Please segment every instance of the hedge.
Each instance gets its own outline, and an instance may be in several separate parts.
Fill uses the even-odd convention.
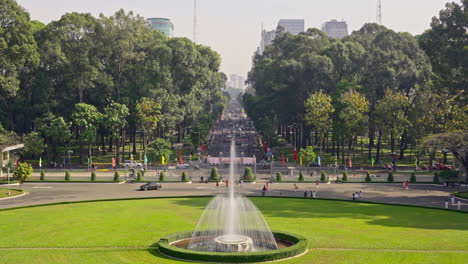
[[[287,240],[296,244],[289,247],[281,249],[260,252],[244,253],[232,253],[210,252],[204,252],[185,249],[170,245],[170,243],[183,239],[187,239],[191,237],[193,232],[191,231],[184,232],[180,232],[171,234],[161,238],[157,244],[160,252],[165,255],[179,259],[198,261],[233,263],[261,262],[278,260],[293,257],[305,252],[308,248],[308,243],[306,238],[291,233],[283,232],[273,232],[275,239]]]

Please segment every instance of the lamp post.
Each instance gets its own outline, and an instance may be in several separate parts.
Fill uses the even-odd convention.
[[[254,155],[253,154],[254,162],[254,176],[256,179],[257,165],[256,160],[256,156]]]
[[[71,166],[71,158],[70,157],[73,152],[72,150],[69,150],[67,151],[68,155],[68,162]]]
[[[273,167],[274,159],[274,155],[272,155],[271,158],[271,177],[273,177]]]

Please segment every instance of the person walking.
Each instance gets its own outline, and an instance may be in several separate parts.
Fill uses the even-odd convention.
[[[216,183],[216,187],[219,187],[219,180],[217,180]]]
[[[316,197],[316,192],[314,191],[312,191],[312,198],[315,199]]]
[[[304,194],[304,198],[307,198],[307,191],[305,191]]]
[[[451,201],[451,205],[454,206],[455,204],[455,198],[454,194],[451,194],[450,199]]]
[[[293,187],[293,192],[296,192],[297,188],[297,185],[295,183]]]
[[[352,199],[355,200],[356,200],[356,193],[353,193],[352,195]]]
[[[229,184],[229,180],[227,179],[226,179],[226,186],[227,188]]]
[[[316,188],[319,187],[319,180],[316,180]]]

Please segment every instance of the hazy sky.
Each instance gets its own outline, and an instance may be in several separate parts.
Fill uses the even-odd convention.
[[[322,23],[333,18],[347,20],[350,31],[359,29],[365,22],[375,22],[376,18],[377,0],[230,0],[198,0],[198,42],[209,46],[221,54],[223,61],[221,70],[227,74],[236,73],[246,76],[251,66],[251,57],[259,44],[262,21],[265,29],[272,29],[276,28],[277,21],[282,18],[300,18],[305,19],[306,28],[314,27],[321,28]],[[29,11],[32,19],[39,20],[45,23],[59,19],[65,12],[89,12],[96,16],[100,13],[109,16],[122,7],[127,11],[131,10],[145,17],[166,17],[171,19],[175,26],[175,36],[193,37],[193,0],[54,0],[16,0],[19,4]],[[438,14],[448,0],[383,0],[383,21],[384,25],[397,31],[405,31],[413,34],[419,34],[428,28],[432,17]]]

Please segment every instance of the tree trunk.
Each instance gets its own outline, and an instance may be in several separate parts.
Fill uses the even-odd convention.
[[[405,130],[401,138],[400,147],[400,154],[399,158],[400,160],[404,160],[405,156],[405,151],[408,147],[407,140],[408,134],[406,130]]]
[[[380,163],[380,153],[382,142],[382,130],[379,130],[378,133],[378,139],[376,153],[376,157],[375,161],[377,164]]]
[[[108,139],[109,141],[109,145],[108,152],[113,152],[113,137],[111,134]]]
[[[82,164],[83,164],[83,152],[84,144],[80,133],[78,131],[79,143],[79,163]]]

